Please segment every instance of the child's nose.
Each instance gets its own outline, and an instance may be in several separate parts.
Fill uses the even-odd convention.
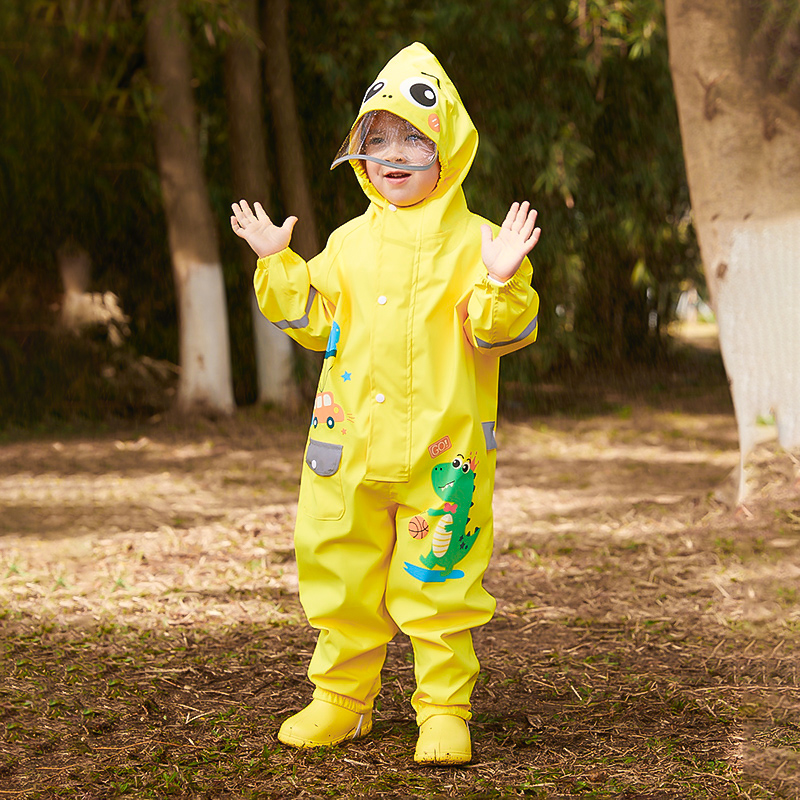
[[[389,151],[386,156],[386,160],[392,161],[398,163],[404,163],[406,160],[406,156],[401,146],[397,142],[392,142],[389,147]]]

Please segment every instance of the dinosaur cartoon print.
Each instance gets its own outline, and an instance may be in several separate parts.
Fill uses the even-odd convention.
[[[463,578],[463,571],[455,569],[455,565],[469,553],[480,531],[478,526],[470,534],[467,530],[475,485],[475,459],[458,454],[452,461],[440,463],[433,467],[431,478],[434,490],[443,502],[441,507],[427,509],[429,517],[440,517],[432,536],[431,551],[419,559],[426,569],[404,562],[404,568],[409,574],[424,582],[443,582],[449,578]]]

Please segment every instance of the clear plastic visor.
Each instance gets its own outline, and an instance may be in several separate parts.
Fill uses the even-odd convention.
[[[425,171],[436,163],[438,151],[435,143],[407,121],[388,111],[379,110],[367,113],[357,122],[342,145],[331,165],[331,169],[344,161],[353,160],[370,161],[390,167],[402,166],[405,171]]]

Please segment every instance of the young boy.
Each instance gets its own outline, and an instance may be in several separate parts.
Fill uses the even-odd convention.
[[[477,151],[478,135],[454,87],[435,57],[418,42],[394,56],[367,91],[355,124],[332,166],[348,159],[370,203],[366,213],[335,230],[322,253],[307,263],[288,248],[295,217],[276,227],[257,202],[253,212],[245,201],[233,205],[232,227],[259,255],[254,284],[262,312],[303,346],[326,351],[302,474],[295,538],[301,601],[311,625],[320,631],[308,674],[315,687],[311,703],[280,726],[279,741],[300,748],[331,744],[368,734],[387,644],[399,630],[409,636],[414,650],[416,686],[412,701],[420,731],[414,759],[420,763],[463,763],[471,760],[470,697],[479,669],[470,630],[490,620],[496,603],[481,584],[492,549],[492,502],[499,356],[536,340],[538,296],[531,286],[532,269],[527,257],[539,238],[535,212],[525,203],[512,205],[500,230],[468,210],[461,186]]]

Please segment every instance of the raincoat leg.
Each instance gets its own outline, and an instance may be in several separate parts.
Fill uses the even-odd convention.
[[[295,536],[301,602],[310,624],[321,632],[307,673],[315,686],[314,697],[360,713],[369,711],[380,688],[380,671],[385,658],[387,644],[398,630],[385,606],[386,581],[395,539],[394,507],[379,483],[363,482],[348,488],[340,519],[320,519],[313,516],[336,516],[339,512],[319,500],[319,481],[331,480],[304,473]]]
[[[493,488],[494,452],[490,452],[481,463],[470,512],[467,533],[473,531],[474,541],[468,541],[469,550],[445,579],[446,569],[425,570],[423,559],[432,549],[436,517],[430,516],[430,533],[422,539],[409,536],[409,523],[432,503],[430,473],[426,472],[411,486],[406,503],[397,510],[397,546],[390,565],[386,599],[387,608],[402,632],[409,636],[414,650],[417,688],[411,699],[418,725],[437,714],[451,714],[467,720],[471,717],[470,697],[479,671],[479,663],[473,648],[471,630],[488,622],[495,611],[495,599],[482,587],[482,579],[491,557],[493,541],[491,500]]]

